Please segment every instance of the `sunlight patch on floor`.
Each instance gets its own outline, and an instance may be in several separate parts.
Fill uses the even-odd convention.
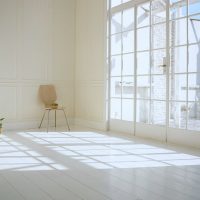
[[[64,170],[68,169],[66,167],[56,163],[55,161],[49,158],[42,155],[36,151],[20,143],[14,141],[8,137],[4,135],[3,135],[1,136],[0,137],[0,170],[4,170],[23,171],[32,171],[53,170]]]
[[[48,133],[44,132],[27,132],[25,133],[18,133],[18,134],[46,147],[53,151],[55,151],[62,155],[67,157],[78,161],[90,167],[97,169],[112,169],[117,168],[121,169],[138,168],[158,167],[181,166],[196,165],[200,165],[200,157],[194,156],[187,154],[179,153],[175,151],[150,145],[143,144],[134,142],[134,141],[109,136],[92,132],[52,132]]]

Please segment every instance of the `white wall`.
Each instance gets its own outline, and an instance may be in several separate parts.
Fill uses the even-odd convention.
[[[42,115],[42,105],[38,98],[38,88],[40,84],[52,83],[56,85],[59,100],[58,102],[67,107],[70,117],[73,117],[74,111],[74,62],[75,26],[75,0],[0,0],[0,117],[6,117],[7,128],[15,128],[25,124],[30,128],[36,126]]]
[[[75,106],[76,124],[80,124],[96,128],[105,129],[105,63],[105,49],[106,51],[105,42],[105,6],[106,1],[102,0],[77,0],[76,3],[76,55],[75,78]]]

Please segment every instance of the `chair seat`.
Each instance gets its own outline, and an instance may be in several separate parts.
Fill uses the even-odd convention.
[[[66,108],[64,107],[60,106],[56,108],[48,107],[44,109],[46,110],[62,110]]]

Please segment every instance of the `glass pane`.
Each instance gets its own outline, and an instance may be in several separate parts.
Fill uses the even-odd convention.
[[[117,13],[112,16],[111,23],[111,34],[118,33],[122,31],[122,26],[121,19],[122,21],[122,16],[121,12],[119,13]]]
[[[142,53],[137,53],[137,74],[143,74],[141,75],[148,74],[149,74],[150,70],[150,57],[149,59],[150,55],[149,52],[140,52]]]
[[[137,98],[149,99],[150,97],[150,77],[148,76],[138,76],[137,79]]]
[[[186,18],[184,19],[176,20],[171,22],[170,25],[170,44],[172,47],[180,45],[183,45],[187,43],[187,20]]]
[[[123,53],[129,53],[134,51],[134,31],[131,31],[123,33]]]
[[[132,100],[128,99],[123,99],[122,102],[122,120],[131,121],[133,121],[133,117],[134,115],[133,116],[134,111],[134,107],[132,106],[134,106],[133,99]]]
[[[175,100],[186,101],[187,97],[187,75],[185,74],[177,74],[179,75],[175,74],[177,75],[171,75],[170,78],[170,98],[171,100]]]
[[[111,78],[111,97],[121,97],[121,78],[119,77],[115,77]]]
[[[189,103],[188,124],[188,129],[191,130],[200,131],[200,102],[198,101],[199,102],[195,102]]]
[[[188,71],[191,72],[196,72],[200,73],[200,44],[198,45],[193,45],[189,46],[189,66]]]
[[[132,77],[123,77],[123,98],[133,98],[134,90],[134,78]]]
[[[126,31],[134,29],[134,8],[126,10],[123,11],[123,31]]]
[[[152,15],[152,22],[153,24],[162,22],[166,21],[166,5],[165,1],[161,0],[155,0],[151,2],[153,3],[151,5]]]
[[[165,125],[166,123],[166,102],[162,101],[154,101],[152,102],[151,103],[151,123],[154,124],[161,125]]]
[[[153,25],[152,28],[152,48],[155,49],[161,48],[165,48],[166,44],[166,23],[162,23],[162,24]]]
[[[121,74],[121,56],[112,56],[111,59],[111,76],[120,76]]]
[[[188,100],[191,101],[200,101],[200,74],[189,74],[188,77]]]
[[[112,36],[111,37],[111,55],[114,55],[122,53],[121,52],[121,34],[117,34]]]
[[[188,29],[189,35],[189,43],[199,43],[200,41],[200,15],[196,15],[198,16],[193,16],[189,18],[188,22],[189,30]]]
[[[134,75],[134,54],[124,54],[123,57],[123,70],[122,74],[125,75]]]
[[[173,73],[186,73],[187,71],[187,48],[186,46],[184,47],[178,47],[170,49],[170,72]]]
[[[171,102],[170,104],[170,108],[169,123],[170,127],[177,128],[182,128],[182,129],[186,128],[187,109],[187,105],[186,102]]]
[[[139,5],[137,9],[137,27],[139,27],[148,26],[150,23],[150,4],[148,3],[144,3],[146,4]]]
[[[121,0],[111,0],[111,7],[114,7],[121,4],[122,3]]]
[[[166,72],[166,51],[164,50],[154,50],[156,51],[152,51],[152,74],[165,74]]]
[[[189,6],[188,10],[189,14],[190,15],[198,13],[200,13],[200,0],[189,0]]]
[[[136,108],[137,106],[136,120],[137,122],[148,123],[149,123],[149,119],[150,105],[150,101],[146,100],[137,100],[137,104]]]
[[[137,30],[137,38],[138,36],[137,41],[137,49],[138,51],[149,50],[149,27],[145,28],[142,28]]]
[[[186,16],[187,14],[187,1],[185,0],[170,0],[170,19],[174,19]]]
[[[165,100],[166,100],[166,76],[164,75],[154,75],[156,76],[152,76],[152,99]]]
[[[111,99],[111,119],[121,119],[121,100],[119,99]]]

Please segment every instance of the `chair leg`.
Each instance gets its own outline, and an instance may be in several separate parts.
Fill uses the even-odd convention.
[[[57,121],[56,117],[57,119],[56,112],[56,108],[55,111],[55,129],[57,125],[57,122],[56,119]]]
[[[48,119],[47,130],[47,134],[49,130],[49,115],[51,110],[48,110]]]
[[[46,110],[44,110],[44,112],[41,122],[39,126],[39,130],[41,127],[46,113]]]
[[[67,128],[68,126],[68,131],[70,131],[70,129],[67,117],[64,109],[62,109],[63,112],[66,120]]]

